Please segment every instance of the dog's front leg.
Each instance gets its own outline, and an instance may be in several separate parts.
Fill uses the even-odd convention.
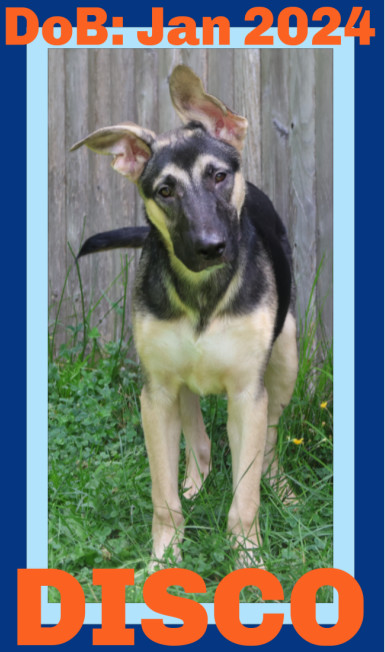
[[[167,548],[171,543],[176,562],[181,558],[179,544],[183,536],[183,519],[180,499],[178,493],[178,467],[181,424],[178,396],[177,392],[167,390],[162,386],[149,383],[142,389],[141,400],[142,420],[150,467],[152,485],[153,519],[152,531],[153,541],[153,558],[161,562]],[[151,569],[157,566],[154,560]]]
[[[236,546],[240,548],[239,562],[241,566],[260,565],[260,560],[255,558],[252,550],[260,545],[260,538],[258,518],[258,513],[260,502],[260,485],[267,429],[267,393],[265,388],[261,388],[256,397],[254,386],[234,395],[229,394],[228,407],[228,433],[232,457],[233,479],[233,498],[228,517],[228,529],[236,538]]]

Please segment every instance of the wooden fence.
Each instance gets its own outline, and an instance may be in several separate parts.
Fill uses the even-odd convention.
[[[323,319],[328,337],[332,334],[332,49],[219,49],[52,49],[49,53],[49,289],[50,323],[54,321],[68,270],[71,266],[61,306],[56,337],[56,345],[67,339],[66,330],[82,320],[80,287],[69,244],[76,254],[85,238],[97,232],[123,226],[145,223],[140,200],[133,185],[110,168],[110,157],[99,156],[84,148],[69,154],[70,146],[98,127],[130,120],[160,133],[180,124],[169,99],[167,78],[176,63],[185,62],[200,76],[208,92],[221,98],[226,105],[248,118],[250,124],[244,155],[245,176],[269,195],[287,227],[293,248],[298,300],[300,313],[304,314],[318,266],[324,260],[314,299],[316,307],[323,310]],[[121,272],[127,255],[131,261],[128,271],[129,282],[128,305],[139,253],[130,251],[111,251],[83,258],[80,264],[86,309],[100,301],[93,311],[91,321],[107,340],[117,337],[119,320],[114,306],[122,297],[121,277],[112,283]]]

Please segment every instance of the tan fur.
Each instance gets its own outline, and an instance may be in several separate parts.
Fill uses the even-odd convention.
[[[153,187],[156,188],[168,175],[172,176],[184,186],[190,185],[191,181],[188,173],[183,170],[178,166],[173,164],[167,164],[162,170],[161,174],[155,179],[153,183]]]
[[[228,431],[233,463],[233,484],[234,496],[229,515],[228,526],[238,543],[244,543],[247,548],[258,546],[259,537],[258,520],[259,488],[267,436],[267,412],[268,396],[262,381],[267,362],[267,353],[273,335],[275,310],[265,303],[248,315],[237,317],[215,317],[203,333],[197,335],[188,317],[166,323],[149,315],[137,314],[134,323],[136,345],[148,379],[142,398],[143,424],[151,470],[154,511],[153,539],[155,559],[161,559],[167,546],[171,543],[177,558],[179,553],[178,545],[183,535],[183,521],[177,484],[178,468],[179,435],[182,428],[186,439],[187,470],[183,488],[189,498],[199,489],[210,468],[210,447],[200,410],[197,394],[225,392],[228,396]],[[277,362],[285,349],[279,346],[275,351]],[[293,337],[288,319],[288,338]]]
[[[171,132],[172,133],[167,133],[162,135],[158,137],[153,147],[154,151],[159,151],[160,149],[167,148],[174,145],[178,141],[178,137],[175,133]],[[183,136],[185,140],[194,136],[194,129],[185,129]]]
[[[153,552],[155,559],[162,559],[165,549],[172,543],[176,559],[180,560],[179,544],[183,537],[183,519],[180,500],[178,493],[178,466],[181,423],[178,399],[177,395],[170,393],[162,386],[152,382],[151,387],[144,386],[141,396],[141,403],[142,421],[150,468],[152,482],[153,522],[152,528],[153,544]]]
[[[217,170],[227,170],[228,165],[225,161],[217,157],[212,154],[207,154],[205,155],[200,155],[195,163],[193,167],[192,174],[193,181],[197,184],[201,184],[201,180],[206,168],[211,165]]]
[[[240,216],[241,210],[244,202],[246,189],[245,187],[245,183],[243,175],[239,170],[235,175],[234,181],[234,185],[231,200],[232,205],[237,209],[238,216]]]
[[[295,498],[283,474],[279,468],[275,453],[275,449],[277,438],[277,426],[283,410],[290,401],[295,385],[298,366],[298,359],[296,337],[296,323],[292,314],[288,313],[282,330],[274,344],[265,376],[265,385],[269,394],[268,417],[268,424],[266,448],[263,466],[263,472],[284,500],[289,501]]]
[[[171,321],[159,320],[148,314],[136,316],[134,329],[136,346],[141,360],[150,377],[166,387],[173,386],[173,391],[177,392],[184,383],[194,392],[201,394],[228,392],[240,393],[248,386],[256,383],[258,376],[266,363],[266,356],[272,336],[274,324],[274,314],[270,307],[261,305],[249,315],[236,317],[217,317],[211,322],[203,333],[197,335],[190,321],[186,318]]]

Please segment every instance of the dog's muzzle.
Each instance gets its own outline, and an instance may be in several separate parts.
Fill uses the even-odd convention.
[[[216,236],[210,237],[205,237],[198,240],[195,245],[195,250],[197,255],[204,261],[210,263],[211,261],[216,262],[223,257],[226,247],[226,243],[224,239]]]
[[[191,234],[187,238],[174,241],[174,246],[175,254],[184,264],[189,269],[194,272],[199,272],[215,266],[222,266],[228,263],[232,260],[232,250],[231,241],[226,237],[224,232],[212,231],[204,231],[199,233]]]
[[[195,271],[200,271],[215,265],[219,265],[226,262],[226,242],[223,237],[217,234],[203,236],[195,240],[194,245],[194,267],[196,267]]]

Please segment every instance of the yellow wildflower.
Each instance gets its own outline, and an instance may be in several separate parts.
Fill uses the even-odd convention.
[[[292,441],[293,443],[297,445],[301,445],[302,444],[304,440],[303,438],[299,439],[294,438]]]
[[[325,401],[321,403],[320,406],[321,409],[325,409],[327,407],[328,401]]]

